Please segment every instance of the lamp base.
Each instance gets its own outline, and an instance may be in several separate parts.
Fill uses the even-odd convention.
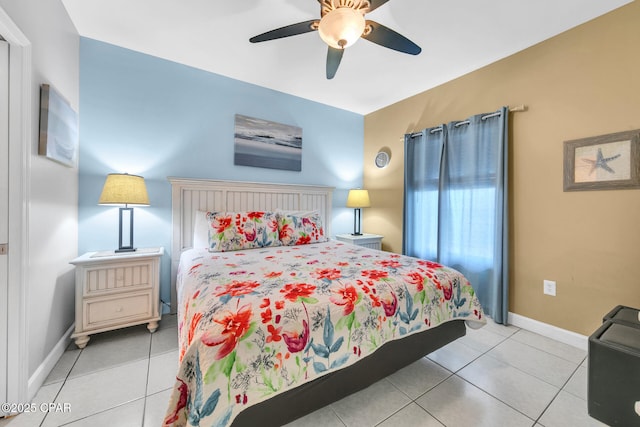
[[[128,252],[133,252],[137,250],[137,248],[119,248],[114,251],[115,253]]]
[[[353,233],[350,234],[354,236],[358,236],[362,235],[361,230],[361,209],[359,208],[355,208],[354,211],[354,229]]]
[[[119,210],[119,245],[117,250],[115,250],[116,253],[127,252],[133,252],[137,250],[133,245],[133,208],[127,207],[121,207]],[[126,228],[128,228],[128,233],[123,233],[123,223],[126,223]]]

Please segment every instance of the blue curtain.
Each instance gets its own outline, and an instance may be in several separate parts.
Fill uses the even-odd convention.
[[[508,108],[504,107],[497,112],[476,115],[464,121],[454,122],[405,136],[405,176],[403,252],[408,255],[434,260],[459,270],[470,280],[486,313],[498,323],[507,324],[508,304],[508,151]]]
[[[424,129],[417,134],[405,135],[405,187],[404,220],[403,253],[427,260],[436,260],[438,255],[437,247],[438,243],[440,169],[444,145],[444,131],[443,127]],[[410,234],[406,232],[407,225],[411,230]]]

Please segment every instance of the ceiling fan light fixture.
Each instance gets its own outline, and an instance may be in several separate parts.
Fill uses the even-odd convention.
[[[352,45],[358,40],[365,30],[365,20],[361,11],[348,7],[340,7],[331,11],[322,17],[318,29],[320,36],[325,43],[334,48],[339,49],[343,49]]]

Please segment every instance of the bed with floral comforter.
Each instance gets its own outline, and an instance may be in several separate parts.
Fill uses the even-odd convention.
[[[180,363],[174,388],[164,422],[164,426],[228,426],[243,409],[329,373],[356,363],[374,352],[385,343],[428,329],[449,321],[464,319],[479,324],[485,323],[482,310],[471,285],[459,272],[436,263],[333,241],[298,246],[284,246],[218,253],[192,249],[183,253],[178,278],[179,310],[178,314]]]

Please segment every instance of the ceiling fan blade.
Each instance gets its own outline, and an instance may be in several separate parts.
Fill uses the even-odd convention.
[[[332,79],[335,75],[340,64],[344,51],[344,49],[337,49],[330,46],[329,45],[327,54],[326,71],[326,75],[327,79]]]
[[[370,6],[367,13],[369,13],[388,2],[390,0],[369,0],[370,4]]]
[[[382,46],[401,52],[414,55],[418,55],[421,51],[421,48],[412,41],[391,29],[374,21],[368,20],[365,23],[372,28],[369,34],[363,35],[361,37],[367,40]]]
[[[318,25],[312,25],[315,23],[319,23],[319,20],[315,19],[290,25],[275,29],[253,37],[249,41],[252,43],[262,42],[301,34],[309,32],[316,31]]]

